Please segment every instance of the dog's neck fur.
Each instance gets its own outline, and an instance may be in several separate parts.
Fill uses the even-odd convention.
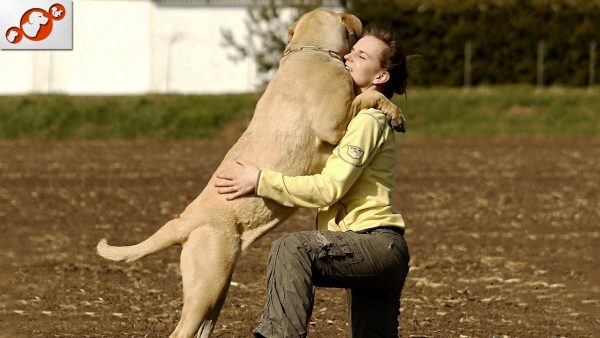
[[[343,63],[344,63],[344,59],[340,52],[326,49],[315,46],[308,45],[304,45],[296,48],[291,48],[288,46],[285,51],[282,57],[286,57],[290,54],[296,52],[311,51],[322,52],[327,54],[333,58],[337,59]]]

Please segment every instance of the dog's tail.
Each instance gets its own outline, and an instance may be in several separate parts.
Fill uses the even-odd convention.
[[[112,246],[108,244],[106,239],[101,239],[97,245],[97,253],[104,258],[115,261],[120,261],[133,262],[145,256],[155,253],[171,246],[185,242],[191,232],[201,224],[191,221],[188,219],[184,220],[179,217],[168,222],[147,239],[137,244],[129,246]]]
[[[97,253],[101,256],[107,259],[115,261],[121,261],[132,262],[137,260],[147,254],[140,246],[142,243],[136,245],[128,246],[113,246],[109,245],[106,239],[101,239],[97,245]]]

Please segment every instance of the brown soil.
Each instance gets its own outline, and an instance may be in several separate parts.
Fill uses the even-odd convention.
[[[561,337],[595,337],[600,324],[600,140],[532,140],[400,141],[397,191],[394,196],[396,209],[404,215],[408,225],[407,238],[412,256],[411,269],[403,294],[400,332],[403,337]],[[1,141],[0,146],[0,249],[0,337],[167,337],[177,323],[182,303],[178,260],[180,248],[172,248],[132,264],[108,262],[95,254],[95,245],[101,237],[109,237],[113,243],[129,244],[143,240],[182,209],[200,192],[231,143],[212,141],[45,142]],[[271,241],[285,232],[313,228],[314,212],[303,210],[258,242],[240,259],[230,291],[215,332],[214,337],[249,337],[258,316],[264,297],[265,265]],[[344,291],[319,288],[310,329],[310,337],[347,337]]]

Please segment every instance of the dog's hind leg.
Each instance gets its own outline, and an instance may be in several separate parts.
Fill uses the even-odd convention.
[[[201,325],[195,337],[196,338],[209,338],[213,330],[221,310],[226,298],[227,293],[229,284],[215,305]]]
[[[184,243],[181,255],[181,269],[183,281],[183,291],[184,303],[180,320],[176,328],[170,337],[174,338],[193,337],[197,334],[204,338],[209,336],[215,324],[227,293],[235,265],[239,256],[241,241],[240,236],[233,227],[224,226],[223,228],[203,225],[191,232],[188,240]]]

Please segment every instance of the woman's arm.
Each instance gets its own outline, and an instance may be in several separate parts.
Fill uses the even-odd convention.
[[[225,194],[227,199],[230,200],[255,191],[258,196],[272,199],[283,205],[291,207],[304,207],[317,208],[331,205],[341,198],[352,186],[378,149],[386,122],[385,116],[381,112],[373,113],[366,112],[358,115],[349,124],[347,132],[328,159],[324,168],[320,174],[305,176],[286,176],[278,172],[267,170],[260,171],[255,165],[243,160],[235,161],[241,166],[239,174],[218,173],[215,185],[219,194]]]

